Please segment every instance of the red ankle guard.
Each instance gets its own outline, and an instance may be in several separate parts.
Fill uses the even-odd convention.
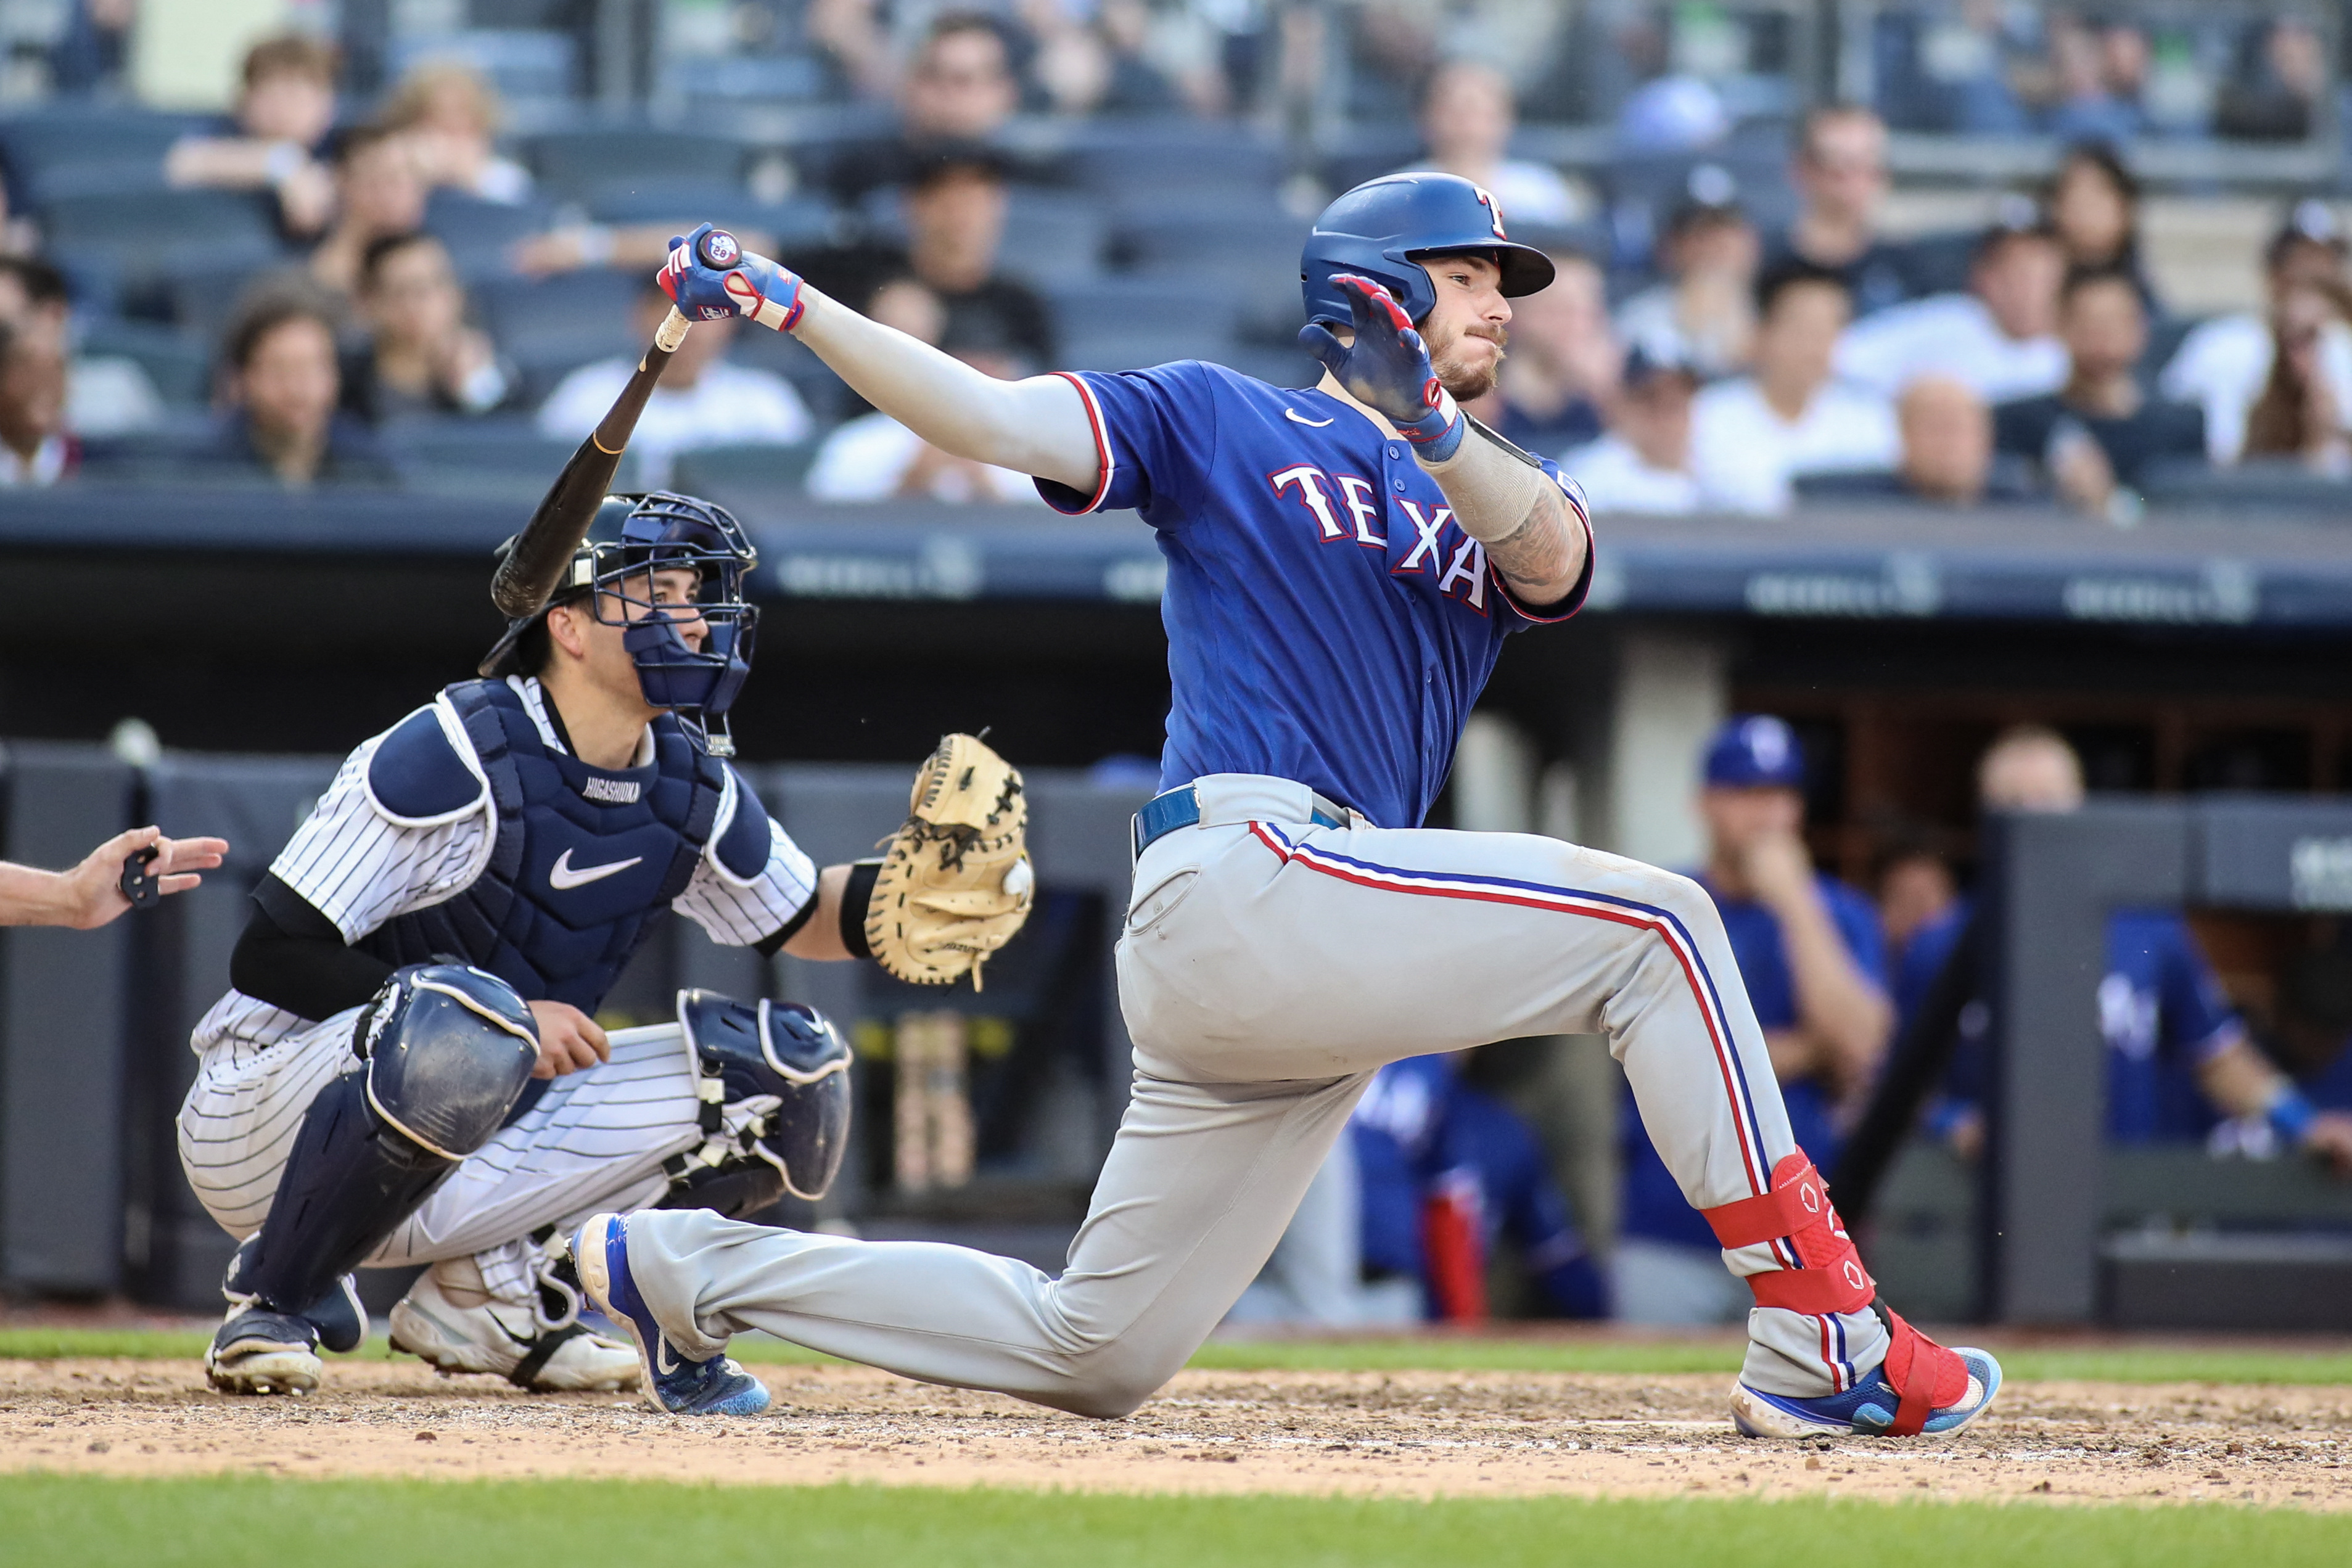
[[[1876,1310],[1890,1337],[1883,1374],[1900,1401],[1890,1435],[1917,1435],[1933,1411],[1957,1403],[1965,1396],[1969,1373],[1960,1357],[1914,1329],[1906,1321],[1877,1302],[1875,1287],[1828,1197],[1826,1186],[1807,1156],[1796,1152],[1779,1162],[1769,1194],[1703,1210],[1721,1246],[1731,1249],[1788,1238],[1801,1266],[1747,1276],[1757,1304],[1817,1316]]]
[[[1887,1383],[1900,1397],[1895,1421],[1887,1430],[1893,1436],[1917,1435],[1935,1409],[1952,1406],[1965,1397],[1970,1373],[1959,1355],[1920,1333],[1897,1314],[1881,1305],[1876,1308],[1885,1321],[1890,1342],[1882,1370]]]
[[[1874,1285],[1828,1197],[1826,1185],[1802,1152],[1785,1156],[1775,1169],[1769,1193],[1703,1210],[1721,1246],[1731,1249],[1789,1238],[1801,1266],[1747,1276],[1757,1304],[1815,1315],[1864,1311],[1875,1295]]]

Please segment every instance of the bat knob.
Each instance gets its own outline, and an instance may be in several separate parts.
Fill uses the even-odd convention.
[[[719,271],[730,270],[740,264],[743,253],[734,235],[723,229],[712,228],[701,236],[697,245],[698,258],[706,266]]]

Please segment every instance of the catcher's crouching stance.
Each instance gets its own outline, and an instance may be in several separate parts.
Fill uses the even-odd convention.
[[[693,497],[658,494],[610,497],[546,606],[513,622],[483,670],[356,750],[265,878],[232,963],[233,987],[195,1030],[202,1063],[179,1119],[183,1166],[200,1198],[241,1243],[224,1281],[231,1310],[205,1360],[211,1383],[228,1393],[296,1393],[317,1385],[320,1348],[352,1349],[365,1331],[350,1272],[361,1265],[432,1264],[392,1314],[393,1343],[447,1372],[496,1373],[526,1388],[616,1388],[637,1382],[637,1356],[577,1322],[578,1291],[546,1239],[598,1208],[699,1207],[740,1217],[791,1193],[821,1196],[839,1165],[849,1110],[848,1050],[831,1023],[805,1006],[681,992],[677,1023],[605,1033],[592,1015],[665,907],[692,917],[718,941],[815,959],[872,956],[908,980],[941,983],[975,968],[1017,930],[1030,904],[1019,776],[977,739],[950,736],[918,779],[915,810],[883,860],[816,870],[728,762],[723,716],[747,674],[756,612],[740,595],[754,553],[730,515]],[[696,1409],[756,1409],[766,1394],[726,1363],[700,1364]]]

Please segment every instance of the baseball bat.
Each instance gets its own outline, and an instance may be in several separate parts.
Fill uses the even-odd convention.
[[[542,608],[583,540],[611,484],[626,444],[664,369],[692,324],[673,307],[636,369],[593,433],[569,458],[497,570],[490,591],[496,608],[510,618],[528,617]],[[724,267],[741,254],[731,235],[717,229],[705,235],[698,247],[705,265]]]

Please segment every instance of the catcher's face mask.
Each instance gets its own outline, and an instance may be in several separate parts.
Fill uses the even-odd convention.
[[[573,573],[592,584],[594,613],[602,623],[620,625],[647,704],[674,712],[716,757],[733,754],[724,716],[748,676],[759,612],[742,597],[746,574],[756,563],[756,552],[736,520],[721,507],[692,497],[656,491],[639,499],[621,528],[619,538],[588,545]]]

